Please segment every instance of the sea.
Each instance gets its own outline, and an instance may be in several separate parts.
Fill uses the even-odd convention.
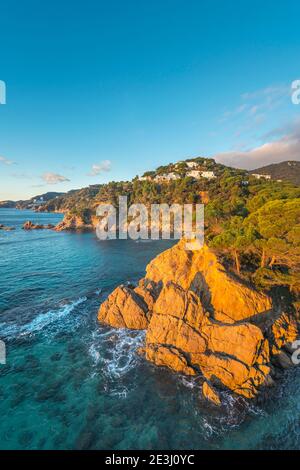
[[[151,364],[137,354],[137,350],[143,343],[145,335],[143,331],[116,330],[99,324],[97,314],[100,304],[119,283],[134,283],[145,274],[146,265],[155,256],[172,245],[174,241],[143,241],[121,240],[99,241],[94,233],[56,232],[52,230],[22,230],[23,223],[28,220],[38,223],[57,224],[62,218],[62,214],[36,213],[28,210],[0,209],[0,224],[15,226],[15,231],[0,231],[0,339],[2,347],[6,349],[6,363],[0,364],[0,449],[104,449],[114,450],[137,449],[209,449],[300,449],[300,368],[285,371],[268,396],[252,402],[222,391],[222,406],[217,408],[204,401],[201,395],[199,378],[188,378]]]

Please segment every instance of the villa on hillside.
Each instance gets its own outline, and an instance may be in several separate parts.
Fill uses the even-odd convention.
[[[175,167],[177,167],[182,164],[184,163],[189,168],[196,168],[198,165],[198,163],[194,161],[180,161],[176,163]]]
[[[152,177],[150,176],[141,176],[137,179],[140,181],[151,181],[152,179]]]
[[[169,172],[171,173],[165,173],[157,175],[153,178],[153,177],[149,175],[145,176],[141,176],[137,179],[140,181],[148,181],[163,182],[167,182],[177,180],[181,178],[182,177],[178,174],[174,172]],[[213,171],[190,170],[186,172],[186,176],[191,177],[197,179],[203,178],[210,179],[216,178],[216,176]],[[197,165],[197,163],[195,162],[186,162],[188,163],[192,163]]]
[[[154,181],[159,182],[166,182],[174,180],[176,180],[180,179],[180,175],[177,174],[173,172],[170,173],[158,175],[154,178]]]
[[[253,175],[256,179],[260,179],[263,178],[269,180],[271,179],[271,175],[267,174],[254,174],[253,172],[252,177]]]
[[[216,178],[216,176],[213,171],[202,171],[201,174],[201,176],[205,178],[210,179]]]
[[[192,177],[196,179],[204,178],[211,179],[216,178],[216,177],[213,171],[203,171],[195,170],[191,170],[186,173],[186,176]]]
[[[189,162],[186,162],[186,165],[190,168],[194,168],[198,166],[198,163],[193,161]]]
[[[199,179],[201,178],[201,174],[202,172],[198,170],[191,170],[186,173],[186,176],[196,178],[194,179]]]
[[[28,207],[35,208],[40,206],[46,204],[46,200],[45,202],[43,196],[41,196],[38,198],[33,199],[32,203],[29,205],[28,206]]]

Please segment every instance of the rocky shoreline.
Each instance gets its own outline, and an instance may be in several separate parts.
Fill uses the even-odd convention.
[[[92,231],[96,230],[96,227],[99,221],[99,219],[95,216],[91,216],[88,221],[84,220],[83,217],[78,216],[67,213],[59,224],[56,224],[55,231]]]
[[[97,317],[101,323],[117,328],[141,329],[146,330],[145,346],[139,351],[149,361],[158,366],[167,367],[178,373],[202,378],[202,394],[217,406],[221,404],[219,391],[226,389],[247,398],[254,398],[260,392],[273,385],[279,370],[292,366],[291,355],[293,350],[290,344],[298,338],[298,326],[295,316],[278,305],[274,305],[270,297],[245,284],[243,280],[228,273],[213,251],[206,246],[197,251],[187,251],[185,241],[181,240],[177,245],[157,256],[146,268],[146,275],[136,287],[122,285],[116,288],[100,307]]]

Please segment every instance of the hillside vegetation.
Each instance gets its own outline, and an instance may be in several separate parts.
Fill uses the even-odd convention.
[[[117,207],[119,196],[128,196],[128,205],[141,202],[147,206],[154,203],[205,203],[205,240],[221,257],[228,268],[260,287],[268,289],[279,286],[286,287],[293,296],[298,297],[300,290],[300,188],[289,182],[254,178],[248,171],[230,168],[216,163],[212,159],[198,158],[191,161],[196,162],[196,170],[214,171],[214,178],[208,179],[203,177],[195,178],[188,176],[188,161],[161,167],[154,171],[145,173],[143,181],[137,177],[130,181],[113,182],[91,186],[59,195],[45,203],[39,210],[48,211],[60,211],[72,216],[80,217],[84,223],[89,224],[96,211],[96,207],[101,203],[111,203]],[[178,179],[162,182],[155,181],[155,176],[170,173],[179,175]]]

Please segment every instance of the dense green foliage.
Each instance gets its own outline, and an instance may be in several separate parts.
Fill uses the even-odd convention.
[[[251,274],[251,279],[260,287],[271,287],[275,285],[288,286],[291,291],[299,294],[300,290],[300,189],[288,183],[283,183],[264,181],[250,184],[242,191],[238,190],[238,185],[228,193],[224,191],[223,198],[216,197],[208,204],[206,213],[207,237],[209,244],[234,263],[236,271],[240,274]]]
[[[205,230],[206,242],[212,247],[240,274],[260,287],[267,288],[278,285],[288,286],[292,292],[300,292],[300,188],[290,183],[255,178],[246,171],[230,168],[217,164],[211,159],[198,158],[191,161],[197,161],[198,169],[214,171],[216,178],[209,180],[204,178],[196,179],[186,176],[188,168],[186,162],[160,167],[155,171],[145,173],[149,180],[140,180],[136,177],[131,181],[94,185],[80,190],[72,191],[48,202],[45,210],[59,210],[81,216],[87,222],[99,203],[113,203],[117,208],[119,196],[127,196],[129,205],[133,203],[142,203],[148,206],[154,203],[205,203]],[[167,172],[174,172],[180,175],[180,179],[160,184],[154,180],[155,176]]]

